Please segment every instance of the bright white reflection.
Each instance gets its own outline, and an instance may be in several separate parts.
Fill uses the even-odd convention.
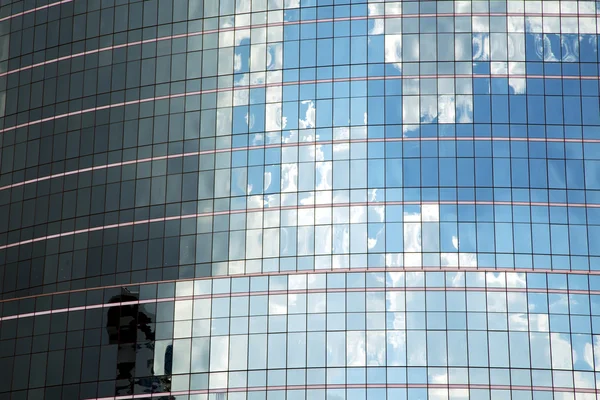
[[[374,19],[373,22],[373,26],[369,31],[369,35],[380,35],[384,33],[385,24],[384,19]],[[369,12],[370,10],[373,5],[369,5]]]
[[[300,6],[300,0],[269,0],[269,9],[279,9],[283,8],[287,9],[294,8],[299,8]],[[251,0],[242,0],[245,1],[251,2]]]
[[[282,103],[272,103],[270,104],[266,104],[265,127],[266,131],[278,131],[284,129],[287,122],[285,118],[282,118]]]
[[[404,133],[414,131],[419,124],[430,123],[473,123],[473,103],[472,88],[470,81],[467,83],[465,79],[456,79],[456,85],[458,93],[468,93],[455,96],[451,95],[427,96],[405,96],[403,99],[403,120],[405,124],[403,128]],[[464,83],[466,87],[461,87]]]
[[[402,34],[386,34],[385,37],[385,63],[393,63],[399,69],[401,69],[402,55]]]
[[[282,164],[281,169],[281,192],[297,192],[297,185],[298,167],[297,163],[291,163],[289,164]]]
[[[385,336],[385,331],[378,331],[374,332],[367,332],[367,365],[372,366],[386,366],[386,361],[385,345],[386,341]]]
[[[351,331],[347,333],[347,366],[365,366],[366,362],[366,353],[365,332],[357,331]]]
[[[312,100],[301,101],[301,110],[304,109],[304,118],[299,118],[299,129],[313,128],[317,125],[315,123],[316,111],[315,106]]]
[[[573,365],[573,361],[576,361],[577,354],[572,351],[570,339],[567,335],[562,334],[558,333],[550,333],[551,340],[552,358],[552,368],[559,369],[572,369]]]
[[[448,399],[448,389],[442,388],[438,389],[429,389],[428,392],[429,398],[432,399],[441,400]],[[447,373],[438,373],[430,376],[429,379],[429,383],[443,385],[448,384],[448,377]]]
[[[440,238],[440,213],[438,204],[425,204],[420,207],[420,212],[410,211],[405,210],[403,217],[403,259],[398,255],[387,254],[386,259],[387,266],[421,267],[424,263],[423,258],[424,254],[439,254],[439,265],[450,267],[476,267],[477,263],[476,255],[472,253],[466,253],[460,252],[460,247],[459,238],[455,236],[448,238]],[[440,252],[440,239],[445,240],[450,239],[456,252]]]
[[[283,48],[282,43],[274,43],[268,45],[267,50],[267,59],[266,64],[268,70],[281,69],[283,65]]]

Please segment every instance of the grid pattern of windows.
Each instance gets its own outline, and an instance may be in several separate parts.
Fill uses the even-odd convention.
[[[403,0],[0,0],[0,372],[0,399],[119,398],[153,392],[155,398],[197,400],[372,399],[595,399],[596,370],[600,370],[600,313],[596,297],[600,295],[600,40],[600,2],[592,0]]]
[[[524,398],[544,398],[555,389],[569,398],[586,399],[596,398],[596,377],[600,367],[600,289],[600,275],[544,273],[464,272],[366,272],[338,272],[207,279],[78,292],[7,302],[2,315],[4,354],[15,353],[14,360],[2,357],[4,372],[15,390],[83,381],[81,397],[105,396],[115,390],[114,367],[124,363],[124,347],[134,344],[137,363],[131,371],[136,395],[158,390],[197,400],[227,392],[230,399],[281,398],[314,398],[385,399]],[[127,343],[129,322],[113,325],[115,313],[122,320],[129,317],[134,319],[138,334]],[[34,349],[30,361],[24,342]],[[119,343],[110,340],[118,331]]]

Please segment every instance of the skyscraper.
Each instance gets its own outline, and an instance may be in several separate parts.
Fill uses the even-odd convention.
[[[448,1],[318,0],[0,0],[0,399],[330,400],[505,400],[596,400],[600,383],[600,78],[599,61],[600,5],[595,1],[502,0]]]

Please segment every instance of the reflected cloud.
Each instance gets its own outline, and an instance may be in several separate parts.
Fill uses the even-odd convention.
[[[242,67],[242,58],[241,54],[235,54],[234,57],[234,71],[237,72],[241,71]]]
[[[438,204],[425,204],[420,207],[420,212],[415,212],[405,211],[403,216],[404,256],[403,262],[397,258],[399,256],[390,254],[386,255],[386,265],[391,266],[419,267],[423,266],[423,255],[429,253],[438,253],[440,266],[451,267],[477,267],[477,259],[476,254],[459,252],[459,238],[453,236],[449,238],[452,242],[456,252],[440,252],[440,212]],[[422,248],[425,244],[426,249]]]
[[[347,366],[366,366],[366,353],[365,332],[357,331],[347,332]]]
[[[489,34],[480,33],[478,34],[473,34],[473,61],[488,61],[490,58],[490,51]]]
[[[386,366],[386,356],[385,347],[386,340],[384,331],[380,331],[376,332],[367,332],[367,366]]]
[[[572,351],[571,344],[569,337],[565,335],[558,333],[550,333],[552,354],[552,367],[558,369],[573,369],[573,363],[577,361],[577,354]]]
[[[284,8],[286,9],[295,8],[299,8],[300,6],[300,0],[269,0],[269,9],[273,10],[274,9],[280,9]],[[244,0],[247,1],[252,1],[250,0]]]
[[[316,112],[315,103],[311,100],[306,100],[301,102],[301,113],[303,109],[304,117],[299,119],[299,129],[313,128],[317,125],[315,124]]]
[[[298,203],[297,195],[294,193],[298,191],[297,181],[298,181],[298,163],[286,163],[279,166],[275,166],[272,168],[278,169],[278,173],[280,177],[280,188],[282,199],[282,205],[294,205]],[[284,212],[284,214],[297,214],[299,210],[291,210],[288,212]]]
[[[526,314],[509,313],[509,328],[514,331],[527,331],[529,327],[529,322]]]
[[[274,43],[268,45],[267,50],[267,54],[266,69],[268,70],[281,69],[283,66],[283,47],[282,43]]]
[[[385,20],[383,19],[374,19],[372,28],[368,31],[369,35],[380,35],[384,33],[385,25]],[[379,15],[377,14],[371,14],[371,8],[375,9],[374,5],[369,4],[369,15]]]
[[[455,101],[455,97],[448,95],[443,95],[438,97],[438,113],[439,111],[438,120],[439,123],[455,123],[456,108]]]
[[[266,131],[279,131],[284,129],[287,124],[287,118],[282,116],[282,103],[272,103],[266,104],[265,111],[266,112],[265,119],[265,127]]]
[[[402,70],[402,44],[403,36],[400,34],[387,34],[384,39],[385,47],[385,52],[384,54],[386,63],[392,63],[398,70]]]

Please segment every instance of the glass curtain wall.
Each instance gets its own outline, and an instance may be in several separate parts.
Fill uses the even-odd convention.
[[[485,0],[457,1],[303,0],[0,0],[0,399],[313,400],[596,400],[600,389],[600,2],[589,0]]]

